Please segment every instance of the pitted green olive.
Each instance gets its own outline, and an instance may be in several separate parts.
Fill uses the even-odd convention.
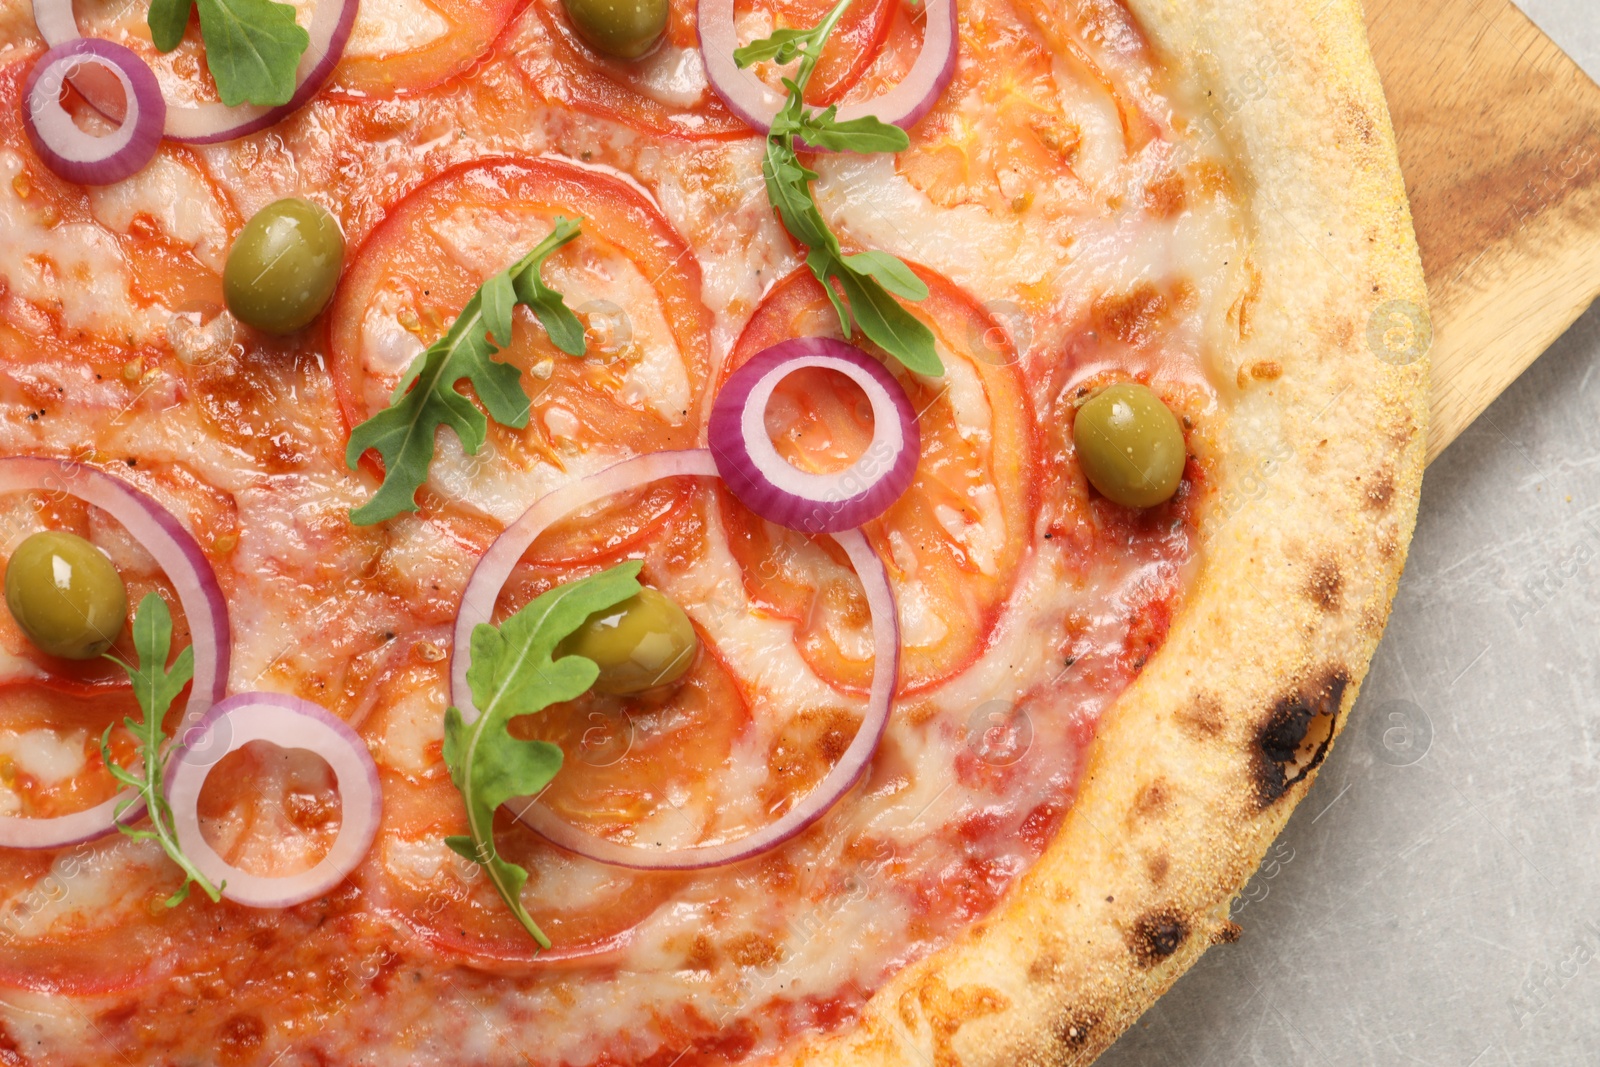
[[[573,25],[585,42],[603,54],[624,59],[637,59],[649,52],[661,39],[667,27],[669,8],[667,0],[563,0]]]
[[[331,300],[340,277],[345,250],[343,236],[337,221],[323,208],[302,199],[290,198],[275,202],[260,211],[244,226],[229,252],[224,273],[224,297],[234,317],[264,332],[281,335],[293,333],[310,324]]]
[[[110,648],[125,625],[128,607],[126,585],[107,556],[85,539],[67,532],[49,531],[32,534],[12,553],[6,568],[5,587],[8,609],[26,636],[42,650],[51,655],[78,660],[94,658]]]
[[[1170,499],[1180,483],[1187,456],[1182,430],[1172,411],[1147,387],[1133,383],[1120,383],[1106,388],[1085,402],[1077,411],[1072,433],[1079,461],[1090,483],[1107,498],[1124,506],[1146,508]]]
[[[674,601],[651,587],[644,587],[637,595],[612,608],[592,614],[580,628],[558,645],[557,656],[576,654],[594,661],[601,671],[594,687],[599,692],[622,695],[641,692],[676,681],[692,666],[699,640],[686,614]]]

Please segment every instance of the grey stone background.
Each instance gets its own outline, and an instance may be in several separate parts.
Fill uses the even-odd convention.
[[[1237,944],[1215,948],[1099,1062],[1106,1067],[1438,1065],[1445,1067],[1588,1067],[1600,1064],[1600,309],[1594,306],[1428,470],[1412,553],[1387,631],[1347,730],[1312,790],[1233,911],[1245,934]],[[1600,0],[1522,0],[1521,7],[1594,77],[1600,74]]]

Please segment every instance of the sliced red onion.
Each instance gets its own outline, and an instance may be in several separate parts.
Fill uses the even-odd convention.
[[[95,468],[65,460],[38,457],[0,458],[0,494],[33,491],[65,494],[85,501],[116,519],[157,562],[176,591],[191,630],[194,653],[194,673],[190,693],[175,736],[181,741],[224,694],[229,670],[231,632],[226,603],[212,569],[201,548],[176,517],[144,493]],[[63,847],[105,835],[114,829],[116,807],[132,796],[127,792],[89,809],[54,818],[0,817],[0,847],[40,849]],[[128,824],[143,816],[143,804],[135,804],[123,813],[121,821]]]
[[[310,101],[327,81],[342,56],[354,26],[360,0],[317,0],[307,31],[311,39],[296,71],[297,88],[289,101],[277,107],[242,105],[230,108],[218,102],[170,106],[166,111],[165,136],[180,143],[203,144],[232,140],[272,126]],[[73,11],[73,0],[33,0],[35,22],[46,42],[53,46],[81,38]],[[99,99],[91,91],[85,93],[91,103],[104,112],[116,112],[109,101]]]
[[[763,350],[732,374],[717,395],[709,418],[708,441],[719,471],[731,492],[752,511],[774,523],[812,534],[852,529],[882,513],[904,493],[913,477],[920,452],[920,436],[916,414],[902,386],[883,365],[855,347],[828,337],[793,338]],[[777,453],[766,428],[765,414],[775,387],[790,374],[805,368],[825,368],[847,376],[864,390],[872,407],[875,435],[865,451],[850,468],[823,474],[801,471]]]
[[[183,852],[230,901],[256,908],[285,908],[323,896],[343,881],[360,863],[373,845],[381,815],[382,800],[379,774],[365,741],[340,719],[311,702],[281,694],[249,693],[234,695],[211,708],[172,756],[165,773],[165,796],[172,811],[174,829]],[[257,875],[227,863],[206,841],[200,827],[198,803],[206,778],[223,757],[258,739],[284,748],[305,750],[320,756],[333,769],[341,799],[341,825],[327,854],[309,870],[281,877]]]
[[[85,185],[107,185],[126,179],[147,166],[160,146],[167,108],[154,73],[134,52],[123,46],[104,40],[80,39],[53,47],[38,59],[24,87],[23,127],[36,152],[51,170],[67,180]],[[100,137],[80,129],[59,99],[69,78],[84,68],[97,68],[115,78],[126,97],[119,126],[112,132]]]
[[[922,47],[912,67],[897,85],[875,98],[839,106],[838,119],[845,121],[871,115],[885,122],[907,129],[930,111],[954,75],[959,44],[955,0],[928,0],[925,6],[926,24]],[[739,47],[732,0],[698,0],[698,36],[709,83],[728,108],[752,127],[765,133],[786,100],[784,94],[761,81],[752,70],[738,68],[733,53]]]
[[[629,845],[603,839],[577,829],[531,797],[514,798],[506,806],[521,822],[553,843],[573,853],[616,866],[655,870],[690,870],[733,864],[783,845],[818,820],[863,777],[887,726],[899,663],[900,643],[897,611],[886,569],[861,532],[851,529],[833,535],[849,557],[863,585],[872,615],[876,660],[866,712],[850,746],[821,782],[777,820],[736,840],[669,850]],[[470,665],[470,636],[474,626],[491,620],[497,598],[514,567],[541,532],[567,514],[617,493],[644,486],[663,477],[716,475],[716,467],[708,450],[653,453],[620,463],[541,498],[492,544],[470,577],[456,623],[451,677],[453,701],[469,723],[478,716],[466,678]]]

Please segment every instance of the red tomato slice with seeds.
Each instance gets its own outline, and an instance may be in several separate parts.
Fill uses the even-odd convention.
[[[523,431],[492,424],[480,457],[436,456],[433,470],[448,492],[423,492],[426,516],[451,528],[451,537],[480,549],[530,501],[560,483],[634,454],[689,447],[698,441],[705,383],[710,371],[709,314],[700,301],[700,276],[692,252],[645,194],[616,178],[552,160],[499,159],[466,164],[443,173],[396,204],[354,258],[328,320],[333,376],[347,424],[352,427],[388,405],[391,390],[413,358],[441,334],[481,283],[540,242],[558,216],[582,219],[582,235],[550,258],[542,274],[588,326],[589,355],[576,359],[556,350],[526,308],[518,308],[511,344],[494,358],[523,370],[522,384],[532,400],[531,424]],[[566,521],[541,543],[540,560],[573,562],[624,550],[659,525],[681,500],[681,487],[653,486]]]
[[[911,488],[887,512],[863,527],[888,569],[902,616],[902,696],[958,674],[984,650],[1032,535],[1035,508],[1034,429],[1027,396],[1002,328],[973,300],[945,278],[913,267],[930,288],[928,300],[907,306],[934,330],[946,371],[944,379],[922,380],[892,365],[919,415],[922,453]],[[872,664],[868,609],[854,576],[830,539],[811,539],[758,518],[722,490],[722,518],[751,597],[766,611],[797,622],[796,638],[807,661],[827,682],[845,691],[863,692],[870,683]],[[839,376],[796,374],[780,384],[767,411],[767,426],[781,455],[806,470],[842,469],[864,450],[871,438],[870,409],[859,389]],[[772,344],[797,335],[839,335],[838,320],[819,284],[802,268],[777,285],[749,322],[727,364],[729,372]]]
[[[471,70],[489,51],[523,0],[412,0],[399,13],[384,11],[384,3],[365,0],[346,50],[330,82],[331,92],[366,98],[383,98],[426,90]]]
[[[477,966],[554,966],[604,956],[626,945],[631,930],[682,885],[688,875],[612,868],[565,854],[519,825],[504,812],[497,817],[496,842],[503,855],[531,871],[522,901],[554,945],[542,953],[481,874],[442,845],[444,836],[465,833],[465,811],[444,765],[438,737],[446,675],[442,667],[417,665],[385,684],[364,727],[386,781],[384,814],[376,844],[360,875],[382,910],[441,954],[471,959]],[[592,693],[512,721],[514,736],[549,741],[563,748],[564,767],[541,797],[564,817],[592,832],[616,834],[667,805],[668,787],[688,786],[717,774],[750,716],[736,683],[714,654],[704,650],[681,683],[667,690],[625,699]],[[583,893],[572,893],[573,880],[582,881]]]
[[[696,0],[672,0],[665,40],[653,54],[634,61],[617,60],[591,49],[577,34],[560,0],[532,0],[530,12],[511,35],[540,33],[540,47],[516,50],[528,54],[521,62],[534,87],[543,97],[662,136],[705,138],[748,136],[754,131],[727,109],[705,81],[698,57],[687,54],[698,49]],[[806,101],[819,108],[837,101],[862,79],[881,50],[899,5],[897,0],[859,0],[849,8],[830,37],[807,89]],[[775,27],[805,28],[818,24],[832,5],[824,0],[761,0],[735,4],[735,15],[761,17]]]

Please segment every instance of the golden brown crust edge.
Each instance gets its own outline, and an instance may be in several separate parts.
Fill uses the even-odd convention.
[[[1385,623],[1414,523],[1424,457],[1427,363],[1379,359],[1368,339],[1375,312],[1390,301],[1423,315],[1425,289],[1385,101],[1369,54],[1358,0],[1210,0],[1194,3],[1128,0],[1163,61],[1188,69],[1231,157],[1261,286],[1226,350],[1207,354],[1222,377],[1262,359],[1280,364],[1280,378],[1250,383],[1227,397],[1229,416],[1221,432],[1218,499],[1202,523],[1200,576],[1163,649],[1103,718],[1075,803],[1045,855],[996,910],[946,949],[899,974],[872,998],[857,1028],[791,1051],[783,1060],[805,1065],[1084,1065],[1099,1055],[1212,944],[1236,937],[1228,908],[1305,792],[1352,703]]]

